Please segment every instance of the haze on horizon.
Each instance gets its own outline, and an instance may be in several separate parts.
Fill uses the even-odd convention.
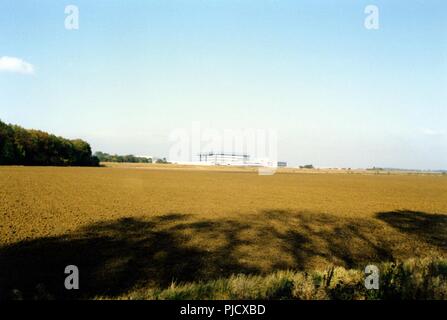
[[[167,156],[171,145],[169,134],[177,128],[190,128],[192,122],[200,122],[202,127],[218,129],[271,128],[278,132],[278,160],[287,161],[293,166],[312,163],[316,167],[340,167],[365,168],[374,166],[413,169],[447,169],[447,2],[439,0],[419,1],[338,1],[334,3],[327,1],[220,0],[210,1],[95,1],[77,0],[72,3],[80,8],[79,30],[65,30],[65,2],[59,1],[25,1],[3,0],[0,5],[0,120],[45,131],[69,138],[82,138],[90,143],[94,151],[123,154]],[[380,10],[380,26],[377,31],[364,28],[365,7],[374,3]]]

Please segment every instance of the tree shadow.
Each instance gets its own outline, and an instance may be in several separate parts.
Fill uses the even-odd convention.
[[[331,264],[340,265],[349,268],[363,267],[367,262],[394,261],[393,249],[395,241],[383,237],[380,231],[382,226],[375,219],[342,217],[324,213],[315,213],[307,212],[293,213],[285,211],[269,211],[265,213],[271,220],[282,221],[283,225],[288,227],[286,233],[276,233],[275,237],[282,240],[282,246],[284,251],[292,253],[295,261],[294,268],[303,269],[313,266],[312,260],[319,259]]]
[[[61,236],[40,238],[14,243],[0,248],[0,299],[14,299],[13,290],[18,289],[25,299],[42,298],[42,291],[57,299],[88,299],[100,296],[117,297],[140,288],[168,287],[172,282],[206,281],[235,274],[261,274],[280,269],[291,269],[304,270],[313,268],[320,263],[340,265],[347,267],[364,267],[367,262],[393,261],[395,244],[403,239],[383,236],[384,224],[373,218],[351,218],[319,213],[268,210],[257,214],[235,215],[225,219],[216,217],[207,219],[200,215],[176,213],[153,217],[125,218],[92,224]],[[80,290],[66,290],[64,286],[64,268],[69,265],[76,265],[80,272]],[[400,219],[381,218],[394,226],[399,223]],[[430,240],[440,245],[442,241],[431,236]],[[445,226],[445,219],[439,222]]]
[[[21,297],[27,299],[40,298],[39,293],[43,291],[51,297],[64,299],[83,298],[92,298],[96,296],[117,296],[139,285],[166,286],[173,281],[184,282],[207,278],[209,274],[224,275],[223,270],[227,273],[238,272],[250,273],[255,271],[230,259],[232,247],[237,245],[238,241],[229,235],[230,242],[216,253],[197,246],[191,246],[187,243],[190,237],[178,231],[183,222],[189,216],[181,214],[171,214],[149,219],[124,218],[119,220],[97,223],[80,229],[73,233],[57,237],[42,238],[20,242],[0,248],[0,299],[9,299],[14,298],[12,293],[15,288],[21,292]],[[79,268],[81,281],[80,290],[66,290],[64,286],[65,267],[69,265],[75,265]],[[217,225],[209,224],[203,223],[191,223],[188,227],[194,229],[198,232],[203,228],[218,229]],[[226,225],[235,230],[241,226]]]
[[[424,212],[407,210],[398,210],[394,211],[377,213],[377,218],[385,222],[394,228],[401,232],[414,236],[430,245],[435,246],[443,250],[447,250],[447,215],[443,214],[428,213]]]

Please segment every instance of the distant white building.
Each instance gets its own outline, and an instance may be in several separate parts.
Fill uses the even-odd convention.
[[[217,152],[210,151],[212,152],[207,152],[198,154],[193,161],[173,161],[172,163],[180,164],[185,165],[207,165],[214,166],[212,165],[223,166],[240,166],[263,167],[277,167],[277,163],[267,158],[263,159],[250,159],[250,155],[246,154],[239,153]]]
[[[254,165],[250,163],[249,155],[245,154],[228,153],[220,152],[210,152],[206,153],[199,153],[199,161],[201,164],[214,165]]]

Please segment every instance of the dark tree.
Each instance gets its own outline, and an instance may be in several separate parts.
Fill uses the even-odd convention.
[[[60,137],[38,130],[28,130],[16,125],[8,125],[0,121],[0,164],[9,165],[39,165],[46,166],[50,165],[57,166],[66,166],[70,165],[83,166],[95,166],[99,165],[99,161],[96,157],[92,157],[91,147],[88,143],[80,139],[70,140]]]

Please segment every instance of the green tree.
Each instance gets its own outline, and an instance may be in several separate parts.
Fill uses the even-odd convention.
[[[46,132],[38,130],[28,130],[16,125],[8,125],[0,121],[0,164],[33,165],[64,165],[95,166],[99,164],[98,158],[92,156],[90,145],[86,142],[80,139],[70,140],[50,134]]]

